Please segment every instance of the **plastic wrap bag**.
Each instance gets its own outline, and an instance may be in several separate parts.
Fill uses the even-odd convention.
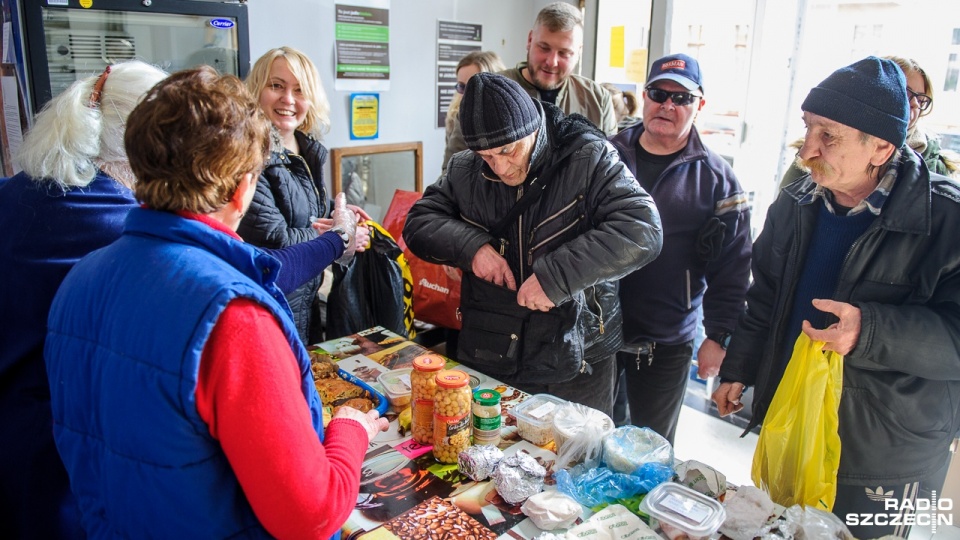
[[[615,430],[603,438],[602,444],[603,450],[603,461],[608,467],[616,472],[627,474],[634,473],[641,465],[651,462],[659,463],[670,467],[674,462],[673,446],[663,437],[649,428],[641,428],[634,426],[623,426]]]
[[[538,528],[542,530],[566,529],[572,525],[581,514],[582,508],[576,500],[565,494],[552,489],[533,495],[526,500],[521,507],[523,514],[529,517]]]
[[[569,402],[562,405],[555,414],[553,420],[554,439],[558,449],[554,469],[558,471],[582,460],[586,467],[595,467],[599,464],[602,448],[602,440],[605,435],[613,431],[614,424],[611,418],[602,412],[578,403]]]
[[[353,334],[378,325],[405,337],[412,337],[416,334],[412,326],[413,321],[411,280],[408,266],[399,247],[385,230],[373,221],[367,221],[370,231],[370,245],[365,251],[357,253],[347,265],[333,264],[334,278],[327,301],[326,338],[331,339]]]
[[[612,503],[618,500],[649,492],[653,488],[673,477],[674,473],[673,469],[660,463],[648,463],[636,470],[634,475],[618,473],[606,467],[590,468],[577,467],[570,471],[561,470],[554,473],[554,478],[560,491],[574,498],[586,507]]]
[[[767,412],[758,440],[752,464],[752,479],[754,484],[770,494],[772,501],[784,506],[799,504],[829,510],[833,508],[836,495],[836,483],[841,451],[841,443],[838,433],[838,408],[842,389],[843,357],[836,353],[822,350],[823,342],[813,342],[802,332],[796,342],[793,353]]]
[[[751,540],[759,535],[760,531],[774,511],[775,506],[766,493],[754,486],[740,486],[733,496],[728,496],[724,502],[724,506],[726,510],[726,518],[719,531],[733,540]]]
[[[764,539],[782,538],[786,540],[853,540],[854,538],[840,518],[829,512],[810,507],[804,507],[800,505],[795,505],[786,509],[779,520],[773,524],[762,529],[760,537]]]

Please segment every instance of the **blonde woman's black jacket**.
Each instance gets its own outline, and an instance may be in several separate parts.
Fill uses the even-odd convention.
[[[584,302],[585,357],[588,362],[616,352],[622,344],[622,319],[616,280],[656,258],[662,246],[660,219],[652,199],[640,186],[601,132],[580,115],[565,116],[553,105],[536,102],[541,108],[541,127],[533,150],[530,172],[523,186],[511,187],[501,182],[478,155],[468,150],[454,154],[444,175],[428,189],[408,214],[402,237],[415,255],[431,262],[456,266],[469,273],[474,255],[486,243],[500,250],[500,242],[488,233],[533,182],[549,182],[546,192],[507,229],[503,253],[513,273],[518,287],[534,272],[549,299],[558,305],[572,300]],[[538,173],[557,160],[569,144],[580,146],[552,178],[538,178]]]
[[[323,166],[327,158],[327,149],[316,139],[297,131],[295,135],[300,149],[300,154],[293,154],[285,150],[279,140],[279,134],[275,133],[271,153],[257,184],[254,198],[239,227],[238,233],[245,241],[257,246],[275,249],[286,247],[317,238],[318,234],[311,226],[311,217],[327,217],[328,205],[323,179]],[[310,343],[308,332],[310,325],[311,307],[323,277],[318,276],[286,296],[303,343]]]
[[[904,146],[896,182],[875,223],[852,245],[842,268],[834,299],[860,308],[862,319],[858,344],[844,359],[842,396],[839,408],[839,432],[842,444],[838,481],[842,484],[874,486],[923,478],[945,464],[949,446],[960,425],[960,245],[955,239],[960,228],[960,187],[948,178],[930,173],[918,154]],[[754,281],[747,295],[747,309],[735,331],[720,372],[722,379],[755,386],[752,426],[762,422],[783,373],[778,357],[787,339],[791,342],[798,337],[784,335],[803,257],[817,257],[816,253],[806,253],[821,201],[800,206],[799,201],[815,187],[807,176],[783,189],[768,212],[763,231],[754,244],[752,269]]]

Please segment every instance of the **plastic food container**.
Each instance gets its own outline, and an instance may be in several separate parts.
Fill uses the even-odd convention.
[[[536,445],[545,445],[553,440],[553,419],[560,407],[568,402],[548,394],[535,394],[509,410],[509,414],[516,419],[519,436]]]
[[[403,368],[382,373],[378,376],[377,381],[383,388],[386,396],[394,410],[399,412],[410,405],[412,388],[410,378],[410,374],[413,368]]]
[[[672,538],[677,536],[676,532],[685,533],[691,540],[707,537],[716,532],[725,520],[725,510],[719,502],[682,485],[670,481],[659,485],[649,492],[640,505],[640,510],[659,522],[660,528]]]

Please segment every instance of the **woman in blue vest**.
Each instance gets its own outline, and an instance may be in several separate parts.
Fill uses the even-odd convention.
[[[70,492],[68,479],[53,442],[49,387],[42,357],[47,317],[52,299],[66,274],[81,257],[118,239],[129,210],[139,206],[132,189],[137,180],[128,164],[123,138],[128,115],[146,92],[168,74],[139,60],[110,65],[104,72],[77,81],[45,105],[27,134],[17,159],[24,172],[0,182],[0,278],[7,285],[0,297],[0,380],[0,464],[0,538],[83,538],[76,502]],[[331,232],[299,244],[271,252],[283,262],[277,285],[287,294],[316,276],[343,252],[342,238]],[[365,231],[358,228],[355,243],[362,250]]]
[[[376,415],[342,407],[325,432],[307,355],[277,281],[279,260],[239,239],[235,232],[252,198],[259,173],[269,149],[267,122],[239,80],[204,66],[174,74],[150,90],[128,118],[124,140],[131,169],[137,178],[133,193],[145,207],[130,210],[120,239],[82,259],[67,275],[51,306],[44,354],[50,381],[55,440],[79,503],[84,530],[91,538],[156,536],[163,537],[329,537],[335,535],[353,508],[359,488],[359,471],[368,442],[388,424]],[[347,211],[341,196],[336,212]]]

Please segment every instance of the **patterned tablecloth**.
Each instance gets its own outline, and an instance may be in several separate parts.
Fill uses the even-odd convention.
[[[509,538],[530,540],[541,532],[520,510],[520,506],[508,504],[497,494],[492,481],[475,482],[458,471],[457,466],[438,463],[432,456],[431,447],[418,444],[408,434],[400,435],[395,410],[387,413],[391,427],[371,441],[361,473],[361,484],[356,506],[341,533],[345,540],[474,538],[481,539]],[[340,368],[357,376],[378,390],[383,391],[376,378],[386,371],[412,366],[413,358],[432,351],[380,327],[375,327],[353,335],[328,341],[308,348],[321,349],[335,358]],[[549,469],[555,458],[553,442],[541,448],[518,437],[514,420],[506,413],[529,395],[449,359],[446,367],[460,369],[479,378],[479,388],[490,388],[501,392],[504,424],[500,446],[506,456],[526,451]],[[591,513],[586,509],[581,519],[586,519]]]

